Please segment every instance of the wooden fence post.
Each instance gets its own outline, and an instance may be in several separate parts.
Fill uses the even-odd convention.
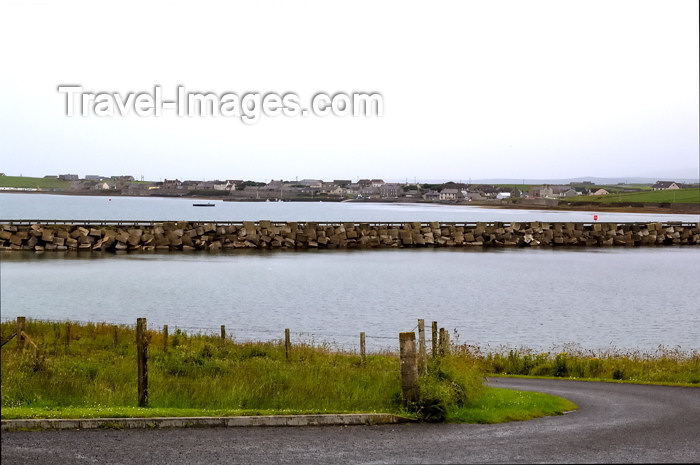
[[[423,374],[427,373],[427,356],[426,351],[425,328],[425,324],[424,319],[418,319],[419,350],[419,373]]]
[[[71,323],[67,321],[65,327],[66,325],[65,344],[65,350],[68,351],[69,346],[71,338]]]
[[[226,338],[226,336],[225,325],[221,325],[221,338],[222,342],[224,342]]]
[[[138,318],[137,321],[136,332],[137,352],[138,374],[138,403],[139,407],[148,407],[148,384],[147,361],[147,347],[148,343],[146,331],[147,331],[147,325],[146,318]]]
[[[444,356],[445,352],[445,329],[440,327],[439,332],[439,354],[440,356]]]
[[[365,332],[361,332],[360,335],[360,345],[361,365],[365,365],[366,361],[365,342]]]
[[[114,325],[113,332],[113,345],[115,349],[118,345],[118,329],[116,325]]]
[[[26,317],[20,315],[17,319],[17,348],[20,352],[24,349],[25,339],[24,333],[26,322]]]
[[[450,337],[449,330],[445,330],[444,335],[444,345],[443,350],[445,355],[449,355],[450,353]]]
[[[433,321],[432,324],[432,358],[436,358],[438,354],[438,325],[437,321]]]
[[[166,354],[168,350],[168,325],[164,325],[163,328],[163,349]]]
[[[417,403],[419,394],[418,387],[418,374],[417,359],[415,339],[415,332],[403,332],[399,333],[400,347],[400,357],[401,375],[402,391],[405,405],[408,406]]]
[[[291,348],[290,337],[290,331],[287,327],[285,330],[285,358],[288,362],[290,355]]]

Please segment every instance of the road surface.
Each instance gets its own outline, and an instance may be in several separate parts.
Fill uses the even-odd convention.
[[[352,464],[403,463],[525,463],[700,462],[700,388],[690,388],[553,380],[513,379],[498,378],[489,380],[492,386],[551,393],[567,398],[579,406],[578,411],[559,416],[494,425],[452,424],[433,425],[426,424],[338,427],[270,427],[150,430],[105,430],[18,432],[2,434],[2,464],[156,464],[293,463]]]

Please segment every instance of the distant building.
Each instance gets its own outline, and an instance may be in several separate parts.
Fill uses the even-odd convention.
[[[312,179],[303,179],[299,181],[296,184],[307,186],[307,187],[320,189],[323,185],[323,181],[322,180]]]
[[[79,176],[76,174],[59,174],[58,177],[58,179],[70,181],[75,181],[79,180]]]
[[[455,189],[447,188],[449,189],[443,189],[439,194],[439,200],[444,201],[452,201],[457,200],[461,198],[461,193],[459,190]]]
[[[440,199],[440,193],[436,191],[432,190],[430,190],[424,194],[422,195],[423,199],[430,201],[435,201]]]
[[[530,189],[529,193],[531,197],[540,198],[550,198],[554,196],[554,191],[551,186],[547,185],[543,186],[535,186]]]
[[[171,180],[167,179],[164,179],[162,186],[163,189],[177,189],[180,187],[181,183],[178,179]]]
[[[105,177],[98,175],[85,175],[85,178],[83,179],[90,181],[101,181],[105,179]]]
[[[122,175],[118,176],[111,176],[111,179],[117,181],[125,181],[130,182],[135,180],[136,179],[132,176],[128,175]]]
[[[481,200],[485,200],[485,197],[483,196],[478,192],[472,192],[462,191],[463,198],[467,200],[467,201],[471,201],[476,200],[476,201]]]
[[[206,182],[201,182],[196,185],[197,190],[214,190],[214,187],[215,183],[210,181],[204,181]]]
[[[565,191],[559,194],[560,196],[565,198],[572,197],[579,195],[576,189],[570,188]]]
[[[591,195],[607,195],[610,193],[606,190],[601,188],[601,189],[596,190],[596,191],[591,193]]]
[[[394,183],[386,183],[379,187],[379,190],[381,198],[397,198],[403,195],[403,188],[401,185]]]
[[[264,186],[260,190],[278,191],[282,190],[284,186],[284,182],[281,178],[280,180],[272,180]],[[300,182],[298,183],[301,185],[307,185]]]
[[[111,188],[109,184],[105,182],[97,182],[97,183],[93,185],[90,189],[93,190],[108,190]]]
[[[245,181],[241,180],[230,180],[230,179],[225,182],[231,187],[227,190],[232,191],[236,191],[237,189],[237,185],[241,184]]]
[[[653,190],[664,190],[679,189],[681,188],[679,184],[673,181],[657,181],[652,187]]]

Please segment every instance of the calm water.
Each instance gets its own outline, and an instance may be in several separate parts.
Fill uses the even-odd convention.
[[[215,207],[192,207],[197,200],[177,198],[163,198],[115,197],[0,193],[0,219],[113,220],[162,220],[251,221],[261,220],[284,221],[349,221],[364,222],[439,221],[469,222],[486,221],[571,221],[592,222],[594,213],[598,215],[598,221],[621,222],[644,221],[700,221],[700,215],[670,215],[627,213],[571,212],[532,210],[510,210],[456,205],[418,204],[331,202],[232,202],[214,201]]]
[[[361,330],[367,333],[368,349],[396,348],[397,332],[415,328],[416,319],[437,320],[441,326],[459,332],[459,341],[494,349],[502,345],[547,350],[572,342],[590,350],[610,348],[652,350],[661,345],[700,350],[700,248],[648,248],[644,249],[532,250],[419,250],[271,252],[140,254],[92,254],[88,258],[74,254],[0,253],[0,316],[4,321],[22,315],[32,318],[133,324],[137,317],[146,316],[151,326],[216,332],[222,323],[237,340],[278,339],[287,326],[298,340],[333,343],[345,348],[356,348]],[[560,212],[486,209],[481,207],[409,204],[337,203],[217,202],[214,208],[194,208],[192,199],[71,196],[0,193],[0,218],[35,219],[215,220],[380,221],[592,221],[593,212]],[[599,221],[699,221],[698,215],[674,215],[599,213]]]
[[[233,337],[240,340],[280,339],[286,326],[298,340],[333,343],[345,348],[356,348],[360,331],[366,331],[368,349],[397,348],[397,332],[414,329],[417,317],[439,321],[440,326],[459,332],[459,341],[494,349],[503,346],[549,350],[571,342],[588,349],[635,349],[650,351],[662,345],[689,350],[700,349],[700,248],[647,248],[643,249],[533,250],[405,250],[224,253],[98,255],[94,258],[77,258],[77,254],[0,254],[2,320],[19,316],[55,320],[100,321],[133,324],[137,317],[146,316],[150,326],[216,331],[222,323]]]

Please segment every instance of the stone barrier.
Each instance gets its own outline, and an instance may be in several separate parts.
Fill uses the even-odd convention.
[[[646,223],[503,222],[455,223],[434,222],[378,223],[339,223],[251,221],[239,222],[133,222],[84,221],[71,223],[47,220],[11,220],[0,225],[0,250],[21,251],[171,251],[239,249],[335,249],[478,247],[575,247],[700,245],[700,223],[662,222]]]

